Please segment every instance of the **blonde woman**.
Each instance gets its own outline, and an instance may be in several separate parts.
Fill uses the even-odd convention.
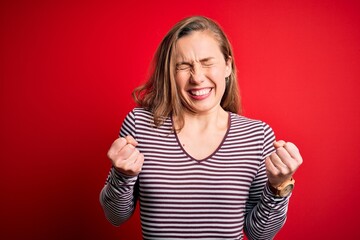
[[[159,46],[154,58],[152,74],[146,83],[135,90],[133,95],[138,106],[129,113],[123,123],[119,137],[112,145],[108,152],[112,165],[107,181],[99,197],[107,219],[114,225],[119,225],[130,218],[138,201],[140,202],[140,209],[143,239],[243,239],[245,233],[249,239],[272,239],[285,222],[290,193],[294,185],[293,175],[303,161],[296,146],[290,142],[276,141],[272,129],[266,123],[241,116],[240,98],[236,78],[236,67],[231,46],[225,34],[217,23],[206,17],[196,16],[181,20],[167,34]]]

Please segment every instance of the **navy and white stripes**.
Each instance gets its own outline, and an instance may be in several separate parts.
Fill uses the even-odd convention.
[[[186,153],[179,142],[173,130],[171,118],[167,118],[159,128],[154,128],[152,114],[141,108],[135,108],[125,119],[120,132],[121,136],[132,135],[139,143],[137,147],[145,157],[143,168],[140,174],[136,177],[123,176],[112,167],[106,183],[100,195],[100,200],[107,218],[113,225],[118,225],[127,220],[132,214],[139,197],[143,239],[243,239],[243,230],[247,233],[248,239],[271,239],[278,231],[285,222],[288,202],[288,198],[275,198],[266,184],[267,180],[264,162],[265,157],[274,151],[273,143],[275,139],[272,129],[266,123],[249,119],[229,112],[230,125],[222,144],[212,155],[201,161],[194,159]]]

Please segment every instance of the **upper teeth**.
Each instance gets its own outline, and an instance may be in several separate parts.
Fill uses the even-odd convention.
[[[211,89],[209,88],[207,89],[195,90],[191,91],[191,94],[198,96],[207,94],[209,93]]]

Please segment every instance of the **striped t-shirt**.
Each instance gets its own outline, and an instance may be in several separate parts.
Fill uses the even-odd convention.
[[[141,173],[137,176],[133,177],[122,175],[112,167],[105,185],[100,195],[100,200],[107,218],[113,225],[119,225],[132,216],[138,199],[140,203],[140,210],[143,239],[243,239],[243,232],[251,239],[272,239],[285,222],[289,197],[285,198],[276,198],[268,188],[264,159],[274,151],[273,143],[275,139],[272,129],[264,122],[249,119],[229,112],[229,127],[218,149],[207,158],[200,161],[192,158],[183,148],[173,130],[173,123],[171,117],[165,119],[164,123],[158,128],[154,127],[152,113],[142,108],[135,108],[127,116],[124,121],[119,136],[131,135],[137,140],[139,151],[144,154],[145,160]]]

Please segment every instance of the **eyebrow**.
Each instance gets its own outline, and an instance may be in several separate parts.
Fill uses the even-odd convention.
[[[210,60],[214,59],[214,57],[208,57],[206,58],[200,59],[199,62],[204,63],[202,62],[206,62]],[[183,65],[181,64],[191,65],[192,63],[184,61],[176,63],[176,66]]]

